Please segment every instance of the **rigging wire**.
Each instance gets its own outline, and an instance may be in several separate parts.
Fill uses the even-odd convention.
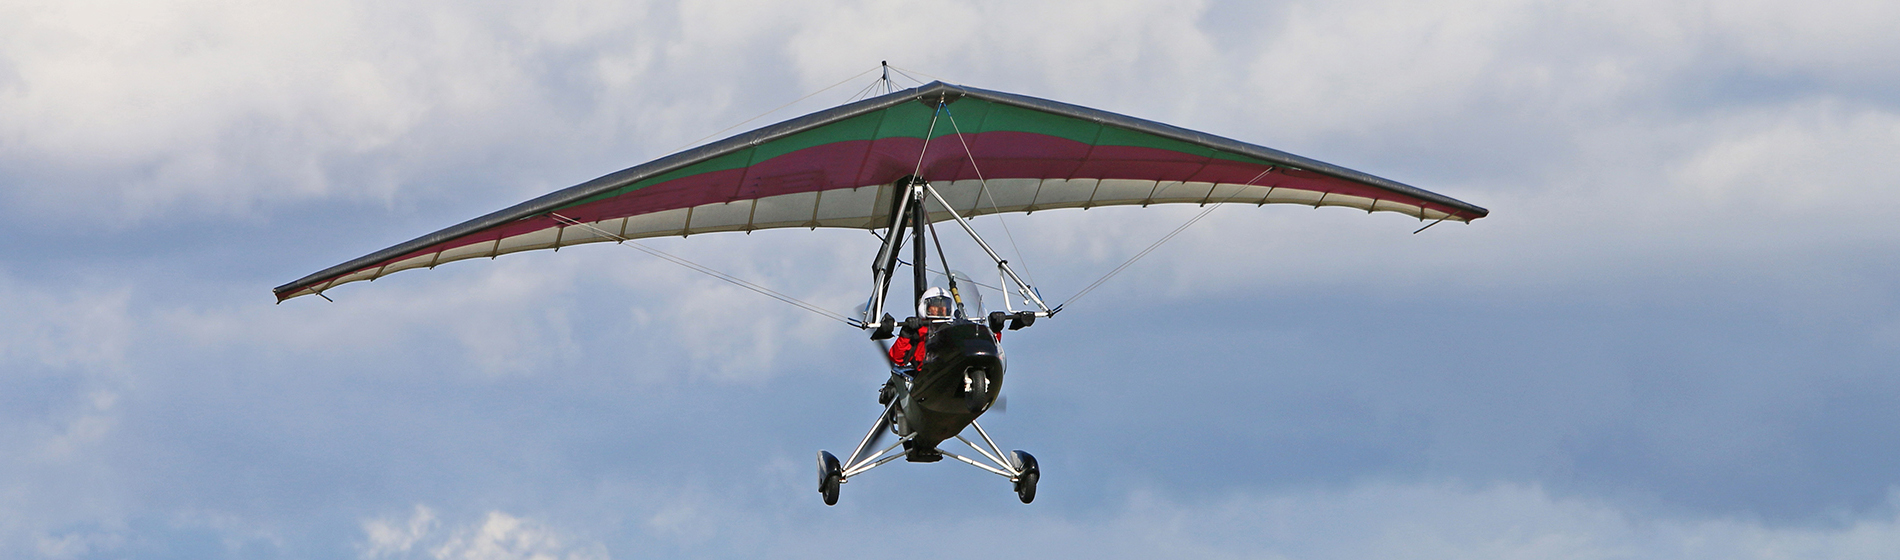
[[[937,104],[922,144],[916,166],[912,176],[916,180],[921,180],[921,168],[927,154],[928,146],[934,134],[934,128],[938,120],[938,116],[944,113],[946,106],[944,99],[940,96],[939,103]]]
[[[893,80],[890,79],[890,67],[887,62],[881,62],[880,67],[884,72],[880,78],[871,82],[851,97],[847,103],[870,97],[872,92],[877,90],[881,86],[882,92],[877,95],[883,95],[893,93],[898,89]]]
[[[1056,308],[1064,308],[1092,291],[1113,277],[1173,238],[1208,215],[1215,209],[1223,205],[1224,201],[1208,207],[1195,216],[1129,259],[1060,304]]]
[[[992,194],[988,191],[986,178],[978,165],[977,161],[954,116],[953,112],[946,106],[944,110],[952,125],[957,137],[964,148],[972,169],[976,174],[979,180],[980,195],[989,200],[992,214],[997,217],[999,223],[1003,228],[1013,250],[1016,254],[1019,264],[1023,264],[1023,272],[1033,284],[1038,282],[1025,262],[1027,258],[1018,245]]]
[[[1216,209],[1237,198],[1243,189],[1208,207],[1152,244],[1060,304],[1055,309],[1061,309],[1081,298],[1136,262],[1152,252],[1210,214]],[[1268,167],[1243,185],[1254,187],[1253,183],[1273,171],[1274,167]]]
[[[662,259],[781,301],[830,319],[839,321],[855,328],[863,328],[862,324],[852,320],[846,316],[765,287],[677,256],[647,246],[631,239],[604,230],[589,223],[584,222],[556,213],[549,213],[551,217],[570,226],[582,227],[604,237],[615,239],[618,244],[625,245]]]
[[[940,97],[923,140],[915,170],[908,180],[899,179],[906,189],[911,189],[911,193],[904,193],[903,196],[911,196],[915,188],[911,182],[921,180],[921,169],[939,116],[942,112],[945,104],[944,100]],[[921,252],[926,235],[922,226],[912,225],[913,241]],[[913,267],[924,267],[927,271],[927,262],[914,263]],[[921,305],[921,291],[913,303]],[[898,235],[894,228],[888,235]],[[924,203],[920,197],[916,203],[920,205]],[[894,188],[892,193],[894,197],[899,195]]]
[[[869,92],[876,86],[876,82],[872,82],[859,90],[846,100],[846,104],[854,102],[866,97]]]
[[[910,75],[902,69],[894,66],[890,67],[901,75],[921,85],[926,83]],[[918,71],[912,71],[937,81],[945,81],[940,78]]]
[[[1006,293],[1001,287],[988,284],[970,279],[966,278],[960,282],[965,282],[980,287]],[[948,276],[947,272],[926,266],[925,270],[929,273],[941,276]],[[900,258],[897,263],[904,266],[912,266],[911,263]]]

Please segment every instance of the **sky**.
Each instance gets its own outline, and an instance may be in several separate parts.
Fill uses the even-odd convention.
[[[1893,558],[1900,538],[1900,234],[1888,213],[1900,203],[1900,5],[1882,2],[1397,0],[1281,1],[666,2],[571,0],[534,3],[0,0],[0,375],[0,556],[34,558],[531,559],[825,557],[865,550],[1118,558]],[[847,452],[875,416],[881,364],[860,332],[646,255],[606,244],[456,263],[275,304],[268,289],[389,245],[726,134],[842,103],[870,84],[880,60],[913,76],[1075,103],[1239,139],[1402,181],[1490,208],[1490,218],[1428,228],[1402,215],[1292,206],[1223,207],[1064,312],[1007,337],[1009,410],[983,417],[1001,446],[1034,452],[1045,472],[1035,504],[1019,504],[1006,480],[954,463],[892,464],[852,479],[833,508],[815,494],[814,452]],[[876,239],[859,232],[790,230],[653,240],[650,245],[842,312],[863,299]],[[989,237],[1007,224],[1013,262],[1060,302],[1200,212],[1178,206],[1054,211],[977,221]],[[951,254],[982,269],[968,246]]]

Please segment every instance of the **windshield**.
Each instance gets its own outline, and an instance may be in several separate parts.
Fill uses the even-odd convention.
[[[961,304],[957,310],[957,318],[968,319],[973,317],[982,318],[985,314],[981,292],[977,284],[962,272],[953,270],[949,274],[954,280],[957,298]]]

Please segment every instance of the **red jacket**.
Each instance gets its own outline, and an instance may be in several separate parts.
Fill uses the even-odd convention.
[[[920,342],[924,340],[930,327],[926,325],[918,328],[915,339],[918,343],[913,343],[913,337],[898,337],[890,349],[890,358],[893,363],[899,366],[914,366],[924,360],[926,356],[926,346]]]

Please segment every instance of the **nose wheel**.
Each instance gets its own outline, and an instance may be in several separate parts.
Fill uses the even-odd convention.
[[[964,384],[965,404],[969,412],[973,414],[983,412],[988,405],[988,372],[980,369],[972,369],[965,372]]]

